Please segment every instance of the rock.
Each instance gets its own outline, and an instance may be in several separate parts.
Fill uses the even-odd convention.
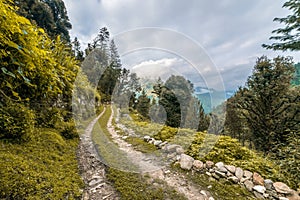
[[[240,179],[244,176],[243,175],[244,171],[239,167],[237,167],[235,171],[235,176]]]
[[[224,167],[224,163],[222,162],[217,162],[215,165],[218,169],[222,167]]]
[[[285,184],[281,182],[277,182],[273,183],[273,185],[275,189],[278,193],[285,194],[292,194],[293,192],[293,190],[291,189]]]
[[[210,161],[206,161],[206,168],[210,169],[211,168],[214,166],[214,162]]]
[[[226,174],[226,173],[218,171],[217,169],[215,172],[218,176],[225,178],[227,177]]]
[[[273,181],[269,179],[265,179],[264,182],[264,186],[265,186],[267,190],[269,190],[273,189]]]
[[[176,152],[176,149],[181,146],[174,144],[169,144],[171,145],[167,145],[166,148],[167,152]]]
[[[197,171],[199,171],[203,169],[204,167],[204,166],[203,162],[199,161],[200,160],[195,160],[193,164],[193,168]]]
[[[252,191],[254,186],[253,182],[252,182],[248,180],[243,183],[245,186],[247,190],[251,192]]]
[[[263,195],[263,194],[260,193],[256,191],[253,192],[256,198],[261,199],[265,199]]]
[[[201,190],[200,193],[201,194],[206,197],[207,197],[207,195],[205,191],[203,190]]]
[[[264,184],[264,180],[258,173],[254,172],[253,175],[253,182],[255,185],[259,185],[263,186]]]
[[[279,200],[290,200],[288,198],[284,197],[279,197]]]
[[[230,172],[233,174],[235,174],[236,168],[235,166],[229,165],[225,165],[225,168]]]
[[[243,178],[239,181],[242,183],[243,183],[248,180],[250,180],[250,178]]]
[[[180,159],[180,167],[183,169],[190,170],[192,167],[194,162],[194,158],[193,158],[190,156],[185,154],[181,154]]]
[[[231,176],[227,179],[233,182],[234,183],[238,183],[239,181],[239,179],[238,178],[234,176]]]
[[[253,190],[258,192],[262,194],[264,194],[266,192],[266,188],[263,186],[259,185],[255,185],[253,188]]]
[[[225,167],[223,163],[224,162],[219,162],[214,165],[216,166],[218,171],[220,172],[227,173],[228,171]]]
[[[218,180],[220,179],[220,176],[215,173],[212,173],[212,177]]]
[[[123,136],[122,139],[125,140],[129,137],[127,136]]]
[[[95,185],[100,183],[101,182],[103,181],[100,179],[93,179],[93,180],[89,182],[89,186],[91,186],[91,187]]]
[[[144,138],[144,141],[148,142],[150,140],[150,136],[146,136],[148,135],[144,136],[143,140]]]
[[[247,170],[244,170],[244,177],[251,179],[253,175],[253,173]]]
[[[156,142],[155,140],[153,144],[158,147],[162,142],[161,140],[156,140]]]
[[[211,177],[213,175],[209,172],[205,172],[205,174]]]
[[[177,147],[176,149],[176,153],[179,155],[184,154],[185,151],[184,150],[182,147]]]
[[[209,197],[209,199],[207,200],[214,200],[214,198],[213,197]]]
[[[161,148],[165,146],[165,145],[169,142],[166,141],[162,142],[159,146],[159,148]]]
[[[292,194],[287,195],[288,199],[291,200],[300,200],[300,197],[298,193],[297,195],[297,192],[293,190],[292,193]]]

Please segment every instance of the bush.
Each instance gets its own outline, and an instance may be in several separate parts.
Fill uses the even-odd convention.
[[[177,134],[178,130],[179,129],[167,126],[164,126],[159,132],[154,135],[154,138],[157,139],[164,141],[165,141],[169,139],[173,139],[176,134]]]
[[[76,128],[75,122],[73,120],[69,120],[71,121],[57,123],[55,126],[58,131],[59,129],[59,131],[61,135],[62,136],[67,139],[70,139],[79,138],[79,136],[78,132]]]
[[[31,134],[32,134],[34,127],[34,119],[35,117],[34,112],[22,104],[18,103],[6,103],[6,105],[1,107],[0,110],[0,139],[5,139],[22,140],[24,139]]]

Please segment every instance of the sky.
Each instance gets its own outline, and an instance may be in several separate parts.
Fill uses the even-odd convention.
[[[293,55],[295,63],[300,61],[300,56],[293,52],[285,52],[266,50],[260,46],[264,43],[269,44],[273,42],[269,40],[272,30],[283,26],[272,20],[276,17],[286,17],[290,12],[282,6],[285,0],[152,0],[64,0],[73,27],[70,33],[72,38],[78,37],[83,47],[94,38],[102,27],[106,26],[109,30],[112,38],[114,39],[120,53],[123,66],[136,73],[141,77],[148,78],[167,77],[171,74],[182,75],[192,81],[194,85],[222,90],[236,90],[238,86],[244,85],[253,68],[258,57],[265,55],[271,58],[281,55]]]

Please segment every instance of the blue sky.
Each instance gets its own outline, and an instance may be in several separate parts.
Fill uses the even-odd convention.
[[[123,66],[135,71],[138,75],[147,77],[151,76],[155,77],[173,73],[188,76],[196,85],[214,87],[214,83],[221,79],[226,90],[233,90],[244,84],[259,56],[266,55],[271,58],[280,55],[292,55],[295,61],[300,62],[300,56],[293,52],[275,52],[263,49],[260,44],[271,43],[268,39],[271,35],[271,31],[283,25],[273,22],[273,18],[286,16],[290,12],[282,7],[284,0],[175,0],[64,0],[73,29],[71,31],[71,37],[77,36],[84,47],[94,38],[101,27],[107,26],[119,49],[127,47],[138,41],[149,45],[149,42],[158,42],[151,49],[135,50],[121,56]],[[174,36],[174,40],[170,40],[157,36],[154,30],[137,34],[131,30],[142,29],[146,27],[154,27],[158,29],[167,30],[170,36]],[[182,55],[182,51],[168,51],[175,47],[184,49],[190,59],[202,58],[203,63],[198,62],[194,63]],[[189,51],[189,45],[197,44],[203,55],[199,55],[199,51]],[[126,43],[117,42],[125,34],[132,36],[126,38]],[[198,72],[192,71],[191,62],[198,68]],[[154,47],[167,47],[163,49]],[[199,76],[194,75],[199,72]]]

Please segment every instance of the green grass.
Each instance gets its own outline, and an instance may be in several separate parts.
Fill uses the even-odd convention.
[[[160,200],[169,199],[184,200],[186,199],[183,195],[178,193],[173,189],[166,185],[167,184],[160,180],[155,180],[151,183],[149,177],[138,174],[126,172],[110,168],[107,174],[108,179],[113,183],[115,188],[120,194],[122,200],[154,200],[152,199]]]
[[[48,129],[35,129],[34,133],[26,143],[14,144],[0,141],[0,199],[81,199],[81,190],[84,186],[78,171],[78,165],[75,152],[78,145],[78,139],[65,140],[56,130]]]
[[[120,150],[118,146],[113,142],[110,134],[108,130],[107,129],[107,123],[109,119],[111,114],[111,110],[110,107],[107,107],[105,112],[95,125],[92,132],[92,137],[97,149],[102,162],[111,167],[122,170],[136,171],[138,170],[137,166],[133,165],[127,158],[126,153]]]
[[[128,137],[125,141],[129,143],[130,144],[132,144],[132,146],[134,149],[143,153],[152,153],[158,150],[157,149],[155,146],[156,145],[150,144],[146,142],[142,139],[137,137]]]

